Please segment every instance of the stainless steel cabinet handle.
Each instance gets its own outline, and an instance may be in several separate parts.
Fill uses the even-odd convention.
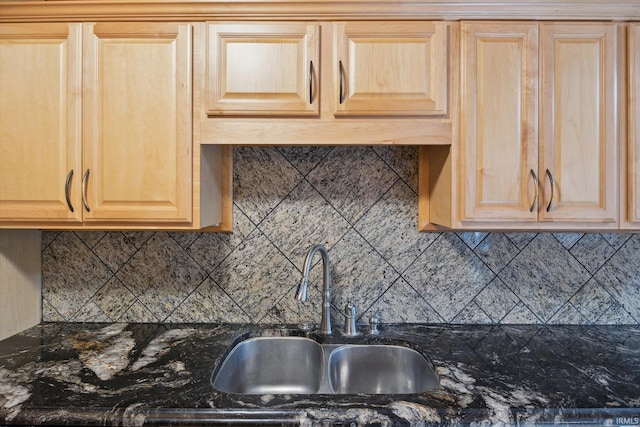
[[[314,72],[313,61],[310,61],[309,80],[309,103],[313,105],[313,84]]]
[[[548,205],[547,204],[546,210],[548,213],[551,209],[554,197],[554,192],[555,182],[553,177],[549,169],[546,169],[546,174],[549,179],[550,183],[551,190],[551,194]]]
[[[74,173],[73,168],[69,173],[66,178],[65,187],[65,194],[66,202],[69,208],[72,213],[74,212],[74,208],[71,202],[70,197],[70,186],[72,178]]]
[[[82,198],[83,204],[87,212],[90,212],[91,210],[87,202],[86,193],[87,195],[87,183],[90,172],[90,169],[87,169],[83,176],[82,183]]]
[[[535,193],[533,202],[532,203],[529,210],[531,212],[533,212],[537,204],[539,195],[539,188],[538,190],[539,184],[538,179],[533,169],[530,169],[530,174],[534,182]]]
[[[341,59],[339,62],[339,103],[343,105],[344,99],[344,70],[343,65]]]

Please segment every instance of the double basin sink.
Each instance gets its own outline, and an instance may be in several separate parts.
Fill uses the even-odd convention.
[[[211,384],[221,392],[244,394],[410,394],[426,392],[437,387],[439,380],[431,362],[418,352],[405,346],[381,344],[347,344],[321,343],[307,337],[280,336],[250,338],[240,342],[230,350],[212,374]]]

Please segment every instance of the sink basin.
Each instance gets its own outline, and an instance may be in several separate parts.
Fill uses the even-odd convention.
[[[438,378],[431,363],[418,352],[410,348],[397,345],[371,344],[321,344],[309,338],[299,337],[257,337],[242,341],[230,350],[212,375],[211,384],[219,391],[241,394],[410,394],[424,392],[438,387]]]
[[[433,389],[438,386],[438,378],[426,359],[416,351],[405,347],[390,345],[344,345],[333,350],[330,354],[328,364],[328,374],[331,387],[337,394],[355,394],[359,393],[374,394],[404,394],[419,393]]]
[[[233,348],[222,363],[212,379],[212,385],[218,390],[231,393],[250,394],[313,394],[319,392],[323,374],[324,356],[322,346],[311,339],[299,337],[259,337],[243,341]]]

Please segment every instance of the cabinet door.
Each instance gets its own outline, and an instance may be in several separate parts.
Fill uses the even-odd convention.
[[[545,204],[540,211],[540,219],[544,221],[564,221],[617,222],[618,212],[618,192],[617,187],[618,163],[618,124],[617,103],[620,99],[617,93],[618,25],[594,23],[586,24],[555,23],[541,25],[541,106],[540,141],[542,153],[540,171]]]
[[[318,25],[307,23],[252,23],[208,23],[207,70],[207,115],[258,115],[317,116],[319,112],[319,50]]]
[[[629,76],[628,80],[629,100],[629,121],[628,142],[627,163],[628,171],[627,176],[622,178],[627,180],[627,192],[626,196],[627,204],[626,203],[627,211],[622,214],[626,216],[627,221],[633,224],[633,228],[640,228],[640,24],[636,23],[629,26]]]
[[[449,24],[442,22],[351,22],[335,24],[337,57],[334,63],[336,100],[335,115],[431,116],[445,116],[448,110],[448,58]]]
[[[462,24],[462,102],[461,111],[459,188],[461,221],[537,221],[537,136],[538,28],[536,23],[490,23],[478,22]]]
[[[192,214],[192,152],[191,25],[170,23],[99,23],[85,26],[84,39],[85,90],[84,95],[84,184],[86,191],[85,221],[152,222],[190,222]]]
[[[81,144],[81,24],[3,24],[0,28],[0,221],[7,223],[19,221],[36,221],[40,223],[50,221],[73,223],[81,221],[82,213],[80,206]]]

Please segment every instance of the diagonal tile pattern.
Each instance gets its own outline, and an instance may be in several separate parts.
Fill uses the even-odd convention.
[[[551,234],[540,234],[524,249],[500,272],[499,277],[531,310],[537,317],[546,322],[561,308],[564,304],[590,277],[588,271],[568,252],[563,247]]]
[[[276,150],[265,147],[241,147],[234,150],[234,172],[233,176],[234,186],[234,196],[235,204],[256,224],[263,220],[299,182],[302,176],[291,163],[286,160],[282,154]]]
[[[282,254],[258,229],[250,235],[212,272],[211,276],[214,280],[249,316],[252,322],[259,322],[284,294],[289,293],[299,277],[299,273],[291,263]]]
[[[349,300],[353,300],[356,306],[361,310],[369,307],[398,279],[399,275],[384,258],[377,253],[370,244],[352,229],[330,252],[332,271],[332,279],[336,285],[332,291],[333,301],[336,306],[341,309],[347,304]]]
[[[351,223],[357,221],[399,178],[396,172],[389,167],[373,150],[359,147],[335,147],[307,176],[307,180],[342,215]]]
[[[403,181],[398,181],[354,226],[355,230],[376,249],[381,256],[398,271],[402,272],[414,262],[436,239],[438,235],[434,233],[416,233],[417,211],[411,205],[415,200],[415,194]]]
[[[125,283],[140,302],[160,321],[164,321],[206,277],[205,271],[185,253],[177,242],[167,233],[155,233],[147,242],[116,275],[121,282]]]
[[[495,276],[491,271],[455,233],[442,233],[434,244],[419,257],[404,273],[405,278],[446,321],[452,321],[456,316]]]
[[[218,322],[295,323],[308,320],[319,321],[321,273],[319,258],[312,272],[308,303],[299,303],[293,297],[306,252],[312,243],[322,243],[331,251],[333,304],[339,309],[352,297],[363,321],[378,311],[383,322],[423,323],[584,324],[640,324],[640,234],[594,233],[417,233],[417,148],[393,147],[240,147],[234,149],[234,233],[228,234],[161,232],[43,232],[42,242],[43,268],[43,319],[54,321]],[[516,328],[513,332],[507,340],[518,340]]]
[[[516,295],[496,276],[473,300],[483,312],[490,318],[492,323],[500,323],[503,318],[511,311],[515,308],[516,304],[520,301]]]
[[[434,310],[424,298],[403,279],[399,278],[371,307],[364,317],[366,319],[378,313],[379,317],[382,321],[392,321],[396,323],[444,323],[444,319]]]
[[[607,283],[607,290],[625,310],[637,321],[640,317],[640,286],[640,234],[636,234],[626,242],[594,276],[599,283]]]
[[[44,250],[42,256],[42,265],[43,297],[64,319],[70,319],[87,304],[98,290],[109,281],[113,274],[109,269],[87,245],[74,233],[60,233]]]
[[[284,254],[288,258],[293,261],[303,260],[310,247],[316,243],[320,243],[330,250],[347,232],[350,228],[349,223],[304,179],[298,186],[294,188],[262,223],[259,228]],[[321,218],[320,221],[310,219],[314,218]],[[283,230],[289,230],[289,233],[282,233]]]

